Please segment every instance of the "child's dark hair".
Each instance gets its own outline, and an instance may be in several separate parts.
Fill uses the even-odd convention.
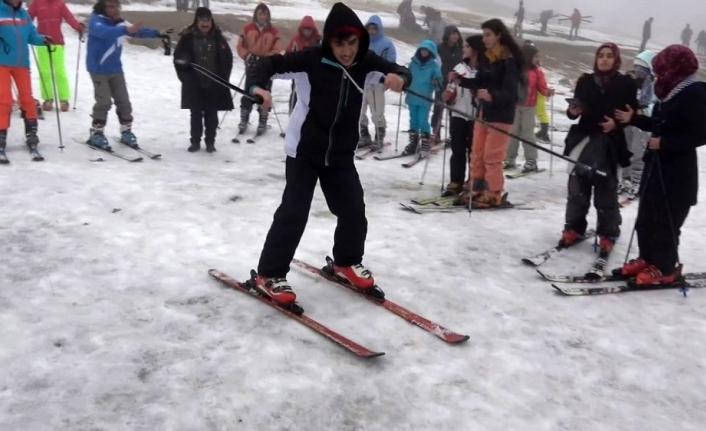
[[[94,5],[93,10],[93,12],[99,15],[105,15],[105,11],[106,3],[111,2],[115,3],[118,8],[120,7],[120,1],[118,0],[98,0],[98,2]]]
[[[525,62],[521,51],[517,43],[503,22],[498,19],[492,19],[482,23],[481,28],[490,30],[495,34],[500,36],[500,43],[506,47],[511,51],[513,58],[516,63],[518,71],[523,72],[526,70],[526,62]]]
[[[482,35],[473,35],[466,38],[465,42],[470,46],[477,55],[482,55],[485,51],[485,47],[482,39]]]

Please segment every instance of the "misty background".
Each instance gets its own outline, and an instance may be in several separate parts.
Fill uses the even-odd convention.
[[[542,10],[553,9],[555,14],[571,14],[574,8],[578,8],[583,16],[593,16],[593,24],[584,23],[585,27],[629,37],[641,39],[644,21],[650,17],[654,17],[651,41],[666,44],[680,43],[681,32],[687,23],[691,24],[694,33],[692,41],[702,29],[706,29],[706,3],[702,0],[571,0],[567,1],[553,0],[525,0],[524,5],[530,21],[537,17]],[[485,14],[497,14],[511,17],[519,6],[519,0],[450,0],[453,5],[468,7],[472,11]],[[555,17],[549,24],[558,24]]]

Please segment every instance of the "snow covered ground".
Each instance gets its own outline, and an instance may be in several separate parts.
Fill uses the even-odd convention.
[[[695,289],[687,299],[675,291],[580,298],[560,297],[519,259],[554,245],[562,228],[566,178],[565,163],[554,159],[554,177],[544,174],[506,182],[511,199],[544,207],[538,210],[417,215],[399,210],[397,202],[437,193],[442,183],[442,156],[430,160],[424,185],[419,186],[423,164],[406,171],[397,162],[359,161],[370,226],[365,260],[389,298],[472,338],[464,345],[450,346],[342,289],[293,269],[289,276],[308,315],[386,356],[368,361],[358,359],[299,324],[237,292],[225,289],[207,275],[208,268],[218,268],[242,280],[255,265],[284,184],[283,144],[274,117],[271,131],[255,145],[229,143],[235,132],[237,113],[229,113],[217,140],[217,154],[188,154],[188,112],[178,110],[180,88],[170,60],[159,51],[125,44],[124,64],[135,111],[135,132],[145,148],[163,154],[163,160],[132,164],[104,155],[105,162],[90,162],[101,155],[73,141],[87,137],[93,92],[86,72],[81,67],[78,109],[60,116],[66,150],[59,152],[55,112],[47,113],[39,128],[45,163],[31,163],[21,142],[21,120],[14,115],[8,154],[13,164],[0,168],[0,252],[3,264],[0,277],[0,430],[445,430],[701,430],[706,419],[705,375],[706,296]],[[318,264],[331,249],[335,221],[318,191],[297,257]],[[689,271],[706,270],[699,260],[706,238],[706,219],[697,206],[684,227],[681,256]],[[545,265],[548,273],[583,273],[594,256],[588,243]],[[621,264],[638,205],[623,210],[623,232],[610,266]],[[289,82],[276,82],[274,89],[279,117],[285,127]],[[399,95],[388,94],[389,137],[394,143]],[[77,50],[75,38],[67,38],[67,58],[72,72]],[[112,112],[107,130],[117,136],[118,124]],[[243,71],[238,61],[230,81],[237,82]],[[407,110],[401,109],[401,130],[407,129]],[[405,59],[414,49],[397,44]],[[557,113],[555,123],[566,128],[567,120]],[[562,97],[557,97],[557,111],[565,107]],[[400,150],[407,136],[400,132]]]

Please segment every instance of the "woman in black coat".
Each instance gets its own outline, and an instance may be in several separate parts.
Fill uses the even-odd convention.
[[[635,277],[635,284],[645,285],[678,283],[682,281],[678,252],[680,230],[692,206],[697,204],[698,181],[697,147],[706,144],[706,83],[698,81],[694,76],[698,69],[698,61],[690,49],[680,45],[673,45],[660,52],[653,60],[653,68],[656,76],[655,93],[659,101],[653,110],[652,117],[633,115],[633,110],[618,111],[617,118],[626,124],[631,124],[643,130],[652,132],[644,158],[645,166],[640,187],[640,204],[636,226],[639,249],[639,256],[613,272],[628,277]]]
[[[232,52],[225,38],[213,19],[210,10],[204,7],[199,7],[196,11],[194,21],[182,34],[174,53],[175,66],[178,77],[182,84],[181,108],[191,110],[191,144],[187,151],[194,152],[199,151],[201,138],[205,127],[205,141],[207,153],[215,152],[215,141],[218,122],[218,111],[227,110],[232,110],[234,106],[229,89],[211,79],[188,65],[177,64],[175,60],[185,60],[202,66],[225,80],[229,80],[232,68],[233,57]]]

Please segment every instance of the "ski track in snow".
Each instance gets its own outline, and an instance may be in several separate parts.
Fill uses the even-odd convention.
[[[217,139],[217,154],[188,154],[188,112],[178,110],[180,89],[170,58],[143,47],[125,45],[124,65],[135,112],[134,129],[144,148],[163,154],[163,160],[130,164],[72,142],[88,134],[93,93],[87,73],[81,66],[78,110],[60,115],[66,149],[59,153],[55,112],[48,112],[39,129],[45,163],[32,163],[21,142],[21,120],[14,114],[7,153],[13,164],[0,167],[0,250],[4,264],[0,276],[0,429],[7,430],[296,430],[698,430],[706,420],[704,293],[694,289],[686,300],[676,291],[583,298],[560,297],[519,259],[554,245],[562,229],[566,176],[566,163],[555,160],[553,179],[544,174],[506,182],[511,199],[545,205],[543,210],[418,215],[399,210],[398,202],[439,192],[442,156],[430,160],[425,185],[418,185],[423,166],[402,170],[400,160],[356,162],[365,188],[369,225],[366,261],[390,299],[471,338],[465,345],[451,346],[343,289],[293,268],[289,276],[308,315],[368,347],[387,352],[381,359],[360,360],[283,315],[217,283],[206,274],[213,267],[242,280],[255,265],[284,185],[283,143],[273,117],[271,130],[255,145],[229,143],[235,133],[238,111],[230,113]],[[331,249],[335,221],[318,190],[297,257],[317,265]],[[689,271],[705,270],[700,263],[706,218],[695,208],[684,228],[681,253]],[[544,265],[546,273],[583,273],[594,258],[589,243]],[[623,233],[610,266],[621,264],[638,205],[623,210]],[[275,83],[276,108],[285,127],[289,82]],[[394,141],[399,95],[388,94],[389,138]],[[67,63],[71,69],[78,45],[67,37]],[[112,110],[107,129],[110,136],[118,135],[118,123]],[[238,61],[230,81],[237,82],[243,70]],[[400,61],[415,50],[400,46]],[[407,128],[407,109],[401,109],[403,131]],[[568,120],[557,114],[556,125],[565,128]],[[548,168],[548,157],[541,155],[540,165]],[[400,132],[400,151],[408,136]]]

